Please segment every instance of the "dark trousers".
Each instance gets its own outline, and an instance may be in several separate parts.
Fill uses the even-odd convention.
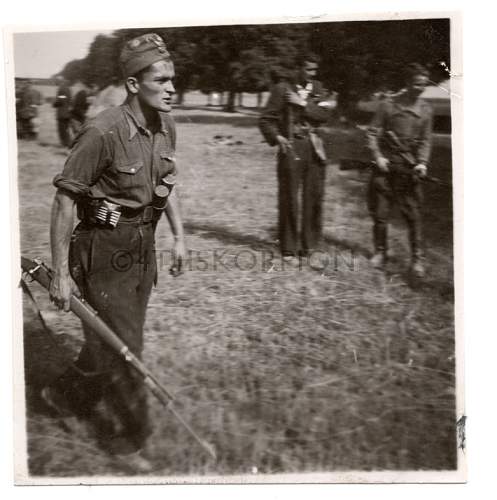
[[[315,154],[311,143],[308,138],[292,140],[293,148],[288,155],[279,153],[277,171],[278,177],[279,238],[282,255],[295,255],[300,252],[307,252],[316,248],[320,241],[322,233],[322,204],[324,191],[325,169],[321,161]],[[299,188],[301,188],[302,208],[301,217],[299,207]],[[299,236],[299,221],[301,226]]]
[[[70,118],[65,119],[59,118],[57,120],[58,133],[61,145],[68,148],[71,147],[72,141],[70,129]]]
[[[386,252],[388,246],[387,237],[387,229],[393,204],[397,204],[408,226],[410,246],[413,256],[420,256],[422,251],[422,222],[421,213],[422,191],[420,181],[408,173],[398,173],[393,171],[386,174],[374,172],[370,180],[368,198],[369,211],[373,219],[373,238],[376,252]]]
[[[87,226],[81,223],[74,232],[70,249],[70,263],[71,273],[83,296],[93,308],[97,310],[101,318],[128,346],[133,353],[141,358],[143,346],[143,329],[147,304],[156,275],[156,265],[154,247],[154,232],[152,224],[131,224],[123,223],[112,229]],[[71,368],[56,381],[55,388],[65,395],[70,407],[76,414],[92,419],[102,447],[112,453],[128,453],[140,449],[150,433],[145,390],[142,379],[88,327],[84,326],[85,343],[76,362],[77,369]]]
[[[37,139],[37,131],[34,125],[32,117],[18,120],[19,127],[18,128],[18,138],[23,139]]]

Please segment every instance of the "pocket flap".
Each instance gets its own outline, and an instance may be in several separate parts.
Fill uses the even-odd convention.
[[[174,153],[171,153],[166,151],[162,151],[161,153],[160,151],[160,157],[161,159],[173,162],[175,162],[175,158]]]
[[[129,164],[116,166],[116,168],[119,172],[133,175],[137,173],[143,166],[143,162],[134,162]]]

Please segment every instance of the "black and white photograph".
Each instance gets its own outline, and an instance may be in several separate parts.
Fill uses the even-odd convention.
[[[16,164],[11,166],[17,187],[12,200],[17,207],[18,275],[20,300],[15,349],[16,484],[243,483],[464,482],[466,449],[464,395],[457,304],[457,232],[454,195],[462,169],[455,133],[462,120],[461,20],[459,14],[422,12],[405,16],[369,15],[281,22],[168,25],[167,21],[108,29],[10,30],[11,61],[8,98]]]

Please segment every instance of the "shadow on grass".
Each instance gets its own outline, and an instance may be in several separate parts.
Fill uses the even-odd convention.
[[[362,256],[366,258],[370,258],[372,254],[371,250],[365,247],[359,243],[342,238],[339,238],[327,233],[325,233],[323,237],[323,241],[327,246],[331,246],[336,249],[342,251],[349,251],[356,255]]]
[[[184,222],[184,229],[192,233],[200,233],[198,236],[208,239],[216,239],[228,245],[238,245],[247,246],[255,250],[268,250],[277,251],[278,247],[275,240],[277,229],[274,227],[270,229],[270,235],[267,239],[251,235],[239,233],[227,227],[213,224],[201,224],[193,222]],[[342,251],[349,251],[355,254],[368,258],[371,254],[369,250],[358,243],[328,234],[324,234],[323,239],[325,246],[332,246],[334,249]],[[326,247],[321,249],[326,252]]]
[[[26,386],[31,386],[40,389],[54,380],[65,371],[71,363],[71,359],[74,354],[71,349],[64,345],[63,335],[57,336],[57,345],[54,344],[55,340],[50,337],[36,317],[25,321],[24,328],[24,352],[25,380]]]
[[[276,250],[277,246],[274,240],[271,236],[268,239],[250,235],[239,233],[227,227],[214,224],[206,224],[191,222],[185,222],[184,225],[185,230],[191,233],[201,233],[197,235],[202,238],[219,240],[228,245],[237,245],[248,246],[255,250]],[[274,233],[273,229],[270,233]]]
[[[253,250],[276,253],[280,253],[275,238],[276,228],[271,228],[267,239],[252,235],[241,234],[221,225],[184,222],[185,231],[205,239],[217,240],[226,245],[236,245],[247,246]],[[393,256],[389,258],[389,268],[386,276],[399,276],[412,289],[422,293],[431,292],[450,302],[454,300],[454,289],[452,280],[428,274],[423,280],[414,280],[408,271],[409,257],[407,254],[404,259],[399,256]],[[365,247],[359,243],[325,233],[323,237],[324,245],[319,249],[323,252],[332,254],[336,257],[343,252],[343,258],[347,260],[346,251],[352,256],[361,256],[367,259],[371,257],[372,253],[370,249]]]

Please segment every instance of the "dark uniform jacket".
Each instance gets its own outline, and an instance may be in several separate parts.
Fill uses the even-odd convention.
[[[127,208],[136,209],[144,208],[152,203],[155,186],[167,175],[176,173],[174,156],[175,152],[176,138],[174,122],[168,113],[160,113],[160,130],[153,134],[141,126],[128,105],[124,104],[118,107],[107,109],[85,125],[76,139],[70,154],[66,161],[63,172],[55,177],[54,185],[73,194],[76,198],[87,197],[91,199],[104,199]]]
[[[56,116],[58,120],[66,120],[70,118],[71,112],[70,113],[71,105],[71,92],[70,88],[66,85],[61,85],[57,90],[57,94],[53,106],[56,110]]]
[[[398,138],[414,157],[417,163],[427,164],[431,151],[432,125],[432,108],[424,99],[420,98],[411,106],[404,104],[402,95],[398,95],[380,103],[368,131],[368,144],[375,160],[382,156],[387,158],[394,163],[402,163],[402,160],[391,146],[385,135],[386,131],[393,131]]]
[[[274,146],[277,144],[276,136],[281,135],[287,138],[298,135],[308,133],[309,130],[327,121],[329,114],[327,109],[318,105],[319,101],[324,101],[326,97],[322,85],[319,81],[312,81],[312,88],[307,100],[307,104],[305,108],[301,108],[289,105],[286,100],[285,95],[289,89],[297,93],[297,89],[295,85],[284,82],[276,84],[272,90],[265,109],[260,117],[259,124],[260,129],[265,139],[269,145]],[[291,106],[291,114],[289,111]]]

